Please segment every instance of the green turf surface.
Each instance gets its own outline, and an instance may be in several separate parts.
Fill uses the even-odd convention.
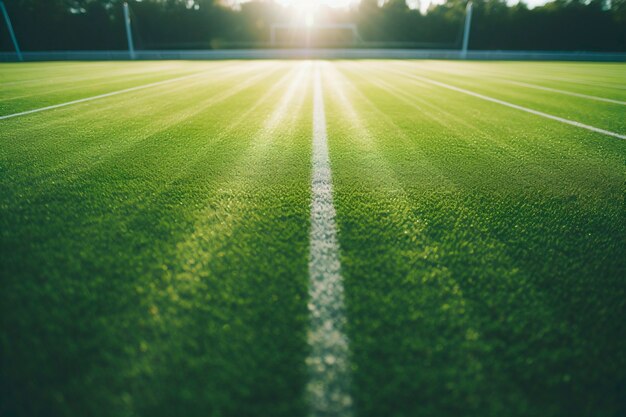
[[[0,416],[308,416],[304,393],[307,380],[307,293],[311,190],[312,92],[314,71],[321,70],[352,365],[354,416],[617,416],[625,414],[626,375],[626,141],[529,114],[420,81],[412,76],[427,78],[624,135],[626,131],[626,106],[523,86],[512,81],[626,102],[625,64],[398,61],[227,61],[219,62],[71,63],[0,64],[0,116],[184,76],[188,78],[102,99],[0,121]]]

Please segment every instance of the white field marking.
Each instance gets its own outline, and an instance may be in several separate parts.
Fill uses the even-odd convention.
[[[573,78],[554,76],[541,75],[540,77],[543,79],[565,82],[567,83],[580,85],[588,87],[593,86],[612,89],[625,90],[626,86],[621,85],[604,83],[591,80],[584,80]]]
[[[451,90],[475,97],[512,108],[532,114],[581,128],[591,131],[614,137],[621,139],[626,139],[626,135],[606,130],[571,120],[532,109],[501,100],[461,88],[420,76],[409,74],[399,71],[394,71],[414,79]]]
[[[138,86],[116,91],[71,101],[35,109],[29,110],[8,115],[0,116],[0,120],[12,118],[55,109],[86,102],[109,97],[117,95],[154,87],[202,75],[206,73],[206,71],[201,72],[171,79],[161,81]]]
[[[533,84],[522,82],[501,78],[505,82],[525,87],[548,91],[583,98],[599,101],[615,104],[622,105],[626,105],[626,101],[623,101],[611,99],[590,95],[572,92]]]
[[[328,150],[325,113],[319,64],[316,64],[314,84],[312,183],[311,223],[309,265],[309,301],[308,305],[310,322],[308,337],[310,352],[306,362],[309,369],[309,379],[306,389],[310,405],[310,416],[315,417],[346,417],[352,415],[352,399],[349,392],[350,377],[348,340],[343,331],[346,320],[344,312],[344,293],[339,256],[339,248],[335,220],[336,214],[333,202],[332,178]]]
[[[626,86],[617,84],[611,84],[599,82],[591,80],[585,80],[560,76],[551,76],[543,74],[539,75],[540,80],[549,80],[568,83],[588,87],[599,87],[606,88],[614,90],[622,90],[626,89]],[[503,72],[499,71],[480,69],[479,71],[483,74],[487,76],[492,76],[501,77]],[[459,73],[464,73],[461,69]],[[585,77],[585,74],[580,75]]]
[[[100,74],[91,74],[79,77],[73,75],[58,75],[49,77],[35,78],[31,78],[6,82],[0,82],[2,87],[24,84],[35,84],[41,82],[47,82],[54,81],[55,83],[67,81],[82,81],[97,80],[101,78],[110,78],[110,74],[108,77]],[[148,73],[155,73],[167,70],[180,68],[182,66],[173,62],[172,60],[167,63],[163,62],[156,66],[145,67],[128,69],[123,72],[115,73],[116,78],[122,77],[127,75],[129,76],[140,75]],[[90,68],[80,68],[83,72],[95,68],[104,67],[110,64],[110,61],[100,61],[97,63],[93,61],[87,64]],[[63,70],[67,74],[68,68],[75,70],[75,62],[70,62],[62,66],[55,66],[54,70]],[[213,67],[220,68],[223,66]]]
[[[495,78],[502,82],[521,86],[531,88],[547,91],[593,100],[622,105],[626,105],[626,101],[624,101],[591,95],[553,88],[543,86],[535,84],[512,80],[506,76],[502,76],[500,72],[482,70],[481,73],[486,74]],[[462,69],[454,68],[452,69],[443,69],[447,74],[464,75],[465,73]],[[434,69],[422,66],[418,66],[418,68],[429,70],[433,70]],[[417,66],[408,66],[408,68],[414,68]],[[438,68],[435,70],[442,70]]]

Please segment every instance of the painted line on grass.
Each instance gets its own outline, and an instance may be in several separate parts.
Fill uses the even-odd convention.
[[[606,88],[614,90],[625,90],[626,86],[615,84],[611,84],[599,82],[591,80],[583,80],[575,78],[570,78],[559,76],[553,76],[541,75],[540,78],[544,79],[563,82],[580,85],[587,87],[599,87]]]
[[[406,73],[399,71],[394,71],[400,74],[434,85],[485,100],[539,116],[584,129],[609,136],[615,137],[623,140],[626,139],[626,135],[610,131],[564,118],[539,111],[502,100],[491,97],[458,87],[424,77]]]
[[[626,101],[622,101],[618,100],[601,97],[568,91],[532,84],[503,78],[499,78],[508,83],[524,87],[542,90],[582,98],[599,101],[615,104],[622,105],[626,105]]]
[[[72,105],[109,97],[117,95],[154,87],[199,76],[206,73],[205,71],[200,73],[196,73],[180,77],[142,85],[120,90],[89,97],[58,104],[48,106],[16,113],[2,116],[0,116],[0,120],[10,119],[11,118],[28,115],[45,111],[64,107]]]
[[[326,124],[321,77],[319,64],[316,64],[314,79],[312,178],[311,222],[309,264],[309,301],[308,306],[310,322],[308,337],[310,352],[307,361],[309,372],[309,380],[306,388],[312,417],[347,417],[352,415],[352,399],[350,395],[349,343],[344,331],[346,320],[344,310],[344,292],[339,255],[339,247],[335,219],[336,215],[333,199],[332,177],[329,158]]]

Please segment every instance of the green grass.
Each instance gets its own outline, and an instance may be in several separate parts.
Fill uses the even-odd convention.
[[[8,64],[0,65],[0,116],[191,74],[198,76],[141,90],[0,122],[0,416],[308,416],[304,391],[307,380],[307,298],[311,184],[312,80],[317,65],[322,75],[350,345],[355,416],[618,416],[625,413],[626,353],[626,142],[411,79],[417,75],[626,135],[626,106],[524,87],[510,80],[626,102],[626,65],[617,64],[401,61],[346,61],[326,62],[236,61],[226,62],[64,63]]]

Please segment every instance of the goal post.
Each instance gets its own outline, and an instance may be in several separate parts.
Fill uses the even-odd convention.
[[[126,32],[128,47],[130,59],[132,60],[136,59],[136,55],[133,40],[131,28],[131,24],[129,8],[128,3],[124,1],[123,6],[124,20]]]
[[[471,0],[467,2],[466,10],[466,14],[465,18],[463,36],[461,54],[461,59],[466,59],[468,50],[470,30],[471,29],[472,7],[472,2]]]
[[[14,46],[17,57],[19,61],[23,61],[23,56],[16,37],[13,28],[8,12],[2,0],[0,0],[0,9],[3,15],[5,22],[7,26],[10,37]]]

